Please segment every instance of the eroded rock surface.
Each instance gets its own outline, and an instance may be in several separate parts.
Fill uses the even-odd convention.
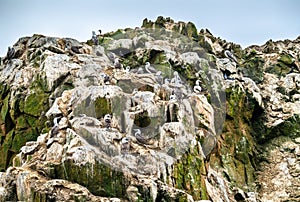
[[[84,43],[71,39],[65,39],[36,35],[20,39],[13,47],[15,51],[14,57],[1,59],[0,96],[1,115],[0,120],[1,130],[0,185],[0,201],[10,200],[57,201],[267,201],[297,201],[299,197],[299,143],[300,133],[299,116],[300,112],[299,41],[268,42],[261,47],[255,46],[243,49],[238,45],[216,38],[207,30],[198,31],[192,23],[175,22],[171,19],[160,17],[154,22],[145,19],[142,28],[120,30],[99,36],[99,45],[93,45],[91,40]],[[229,48],[237,57],[237,63],[226,58],[223,52]],[[194,91],[197,79],[202,90]],[[150,61],[150,66],[144,65]]]

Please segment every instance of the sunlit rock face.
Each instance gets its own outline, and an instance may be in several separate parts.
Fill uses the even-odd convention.
[[[91,39],[85,43],[72,39],[49,37],[38,35],[22,38],[13,46],[14,54],[1,58],[0,97],[1,115],[0,119],[1,131],[0,184],[0,201],[187,201],[269,201],[296,200],[299,196],[298,187],[299,143],[300,86],[299,67],[299,40],[279,42],[270,41],[261,47],[255,46],[243,49],[238,45],[216,38],[207,30],[197,31],[193,23],[175,22],[169,18],[159,17],[155,22],[145,19],[141,28],[120,30],[98,36],[99,41],[96,46]],[[223,53],[228,49],[236,56],[234,61]]]

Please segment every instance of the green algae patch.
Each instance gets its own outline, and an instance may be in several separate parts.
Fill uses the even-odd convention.
[[[88,163],[84,165],[76,165],[72,160],[68,160],[58,165],[49,165],[50,177],[54,179],[64,179],[81,185],[86,187],[92,193],[97,196],[110,197],[115,197],[122,198],[126,197],[126,189],[129,184],[125,177],[123,172],[116,171],[105,165],[98,162],[94,164]]]
[[[42,93],[38,93],[30,94],[26,99],[24,105],[24,113],[37,117],[41,115],[42,111],[44,111],[45,112],[48,108],[48,95],[41,92]]]
[[[194,200],[201,200],[199,199],[205,200],[209,199],[205,186],[204,177],[202,177],[206,174],[204,161],[202,157],[200,156],[199,152],[198,147],[194,147],[196,148],[192,148],[181,157],[180,161],[177,161],[174,165],[174,169],[173,176],[172,176],[175,180],[175,187],[179,189],[185,190],[188,193],[193,196]]]

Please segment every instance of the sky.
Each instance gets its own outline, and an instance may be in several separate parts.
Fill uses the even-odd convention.
[[[83,0],[79,1],[73,0],[0,0],[0,56],[5,56],[8,46],[12,46],[20,37],[31,36],[34,34],[42,34],[47,36],[66,37],[74,38],[80,41],[85,41],[91,38],[91,31],[101,29],[103,33],[116,30],[120,28],[130,28],[140,27],[144,18],[155,21],[158,16],[170,17],[176,21],[193,22],[199,31],[203,28],[207,28],[215,36],[239,44],[244,48],[250,45],[261,45],[270,39],[275,40],[289,39],[293,40],[300,36],[300,0],[181,0],[150,0],[146,1],[140,0]]]

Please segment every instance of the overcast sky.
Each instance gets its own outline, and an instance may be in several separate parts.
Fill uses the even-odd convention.
[[[256,44],[260,45],[271,39],[275,40],[286,39],[296,39],[300,34],[300,0],[203,0],[150,0],[146,1],[140,0],[84,0],[80,1],[68,0],[0,0],[0,56],[5,56],[8,46],[12,46],[20,37],[31,36],[35,33],[51,36],[66,37],[74,38],[80,41],[85,41],[91,37],[91,31],[100,29],[104,32],[113,31],[119,28],[134,27],[141,26],[143,18],[147,18],[155,21],[158,16],[170,17],[177,21],[193,22],[199,30],[202,28],[207,28],[217,37],[240,44],[244,48],[250,45]]]

